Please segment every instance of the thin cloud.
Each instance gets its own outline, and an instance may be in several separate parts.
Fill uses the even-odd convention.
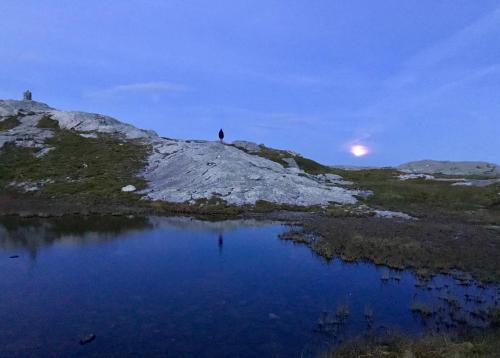
[[[500,7],[478,19],[469,25],[456,32],[449,37],[425,49],[411,58],[406,65],[411,68],[422,68],[422,69],[436,65],[440,63],[446,59],[455,55],[468,46],[481,40],[484,35],[492,31],[500,29]]]
[[[467,53],[470,47],[480,44],[483,38],[491,34],[497,34],[500,30],[500,7],[481,17],[447,37],[423,49],[412,56],[404,63],[402,70],[382,82],[381,90],[382,96],[377,100],[354,113],[359,116],[370,116],[384,118],[384,125],[389,126],[395,122],[403,121],[407,114],[430,103],[435,103],[440,96],[448,95],[452,92],[486,78],[498,75],[500,68],[498,63],[478,67],[474,66],[447,66],[448,60],[454,60]]]
[[[179,84],[167,82],[146,82],[142,83],[135,83],[123,85],[119,85],[109,88],[101,90],[91,92],[86,94],[87,97],[101,98],[108,97],[112,97],[127,94],[136,94],[141,93],[146,94],[157,95],[161,93],[171,93],[184,92],[189,90],[189,87]]]

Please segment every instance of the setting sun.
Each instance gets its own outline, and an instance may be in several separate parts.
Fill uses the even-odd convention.
[[[368,149],[365,146],[361,145],[355,145],[353,146],[352,146],[350,151],[353,155],[357,157],[361,157],[369,153]]]

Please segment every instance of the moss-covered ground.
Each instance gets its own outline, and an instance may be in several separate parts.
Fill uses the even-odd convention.
[[[0,120],[0,131],[4,131],[12,129],[16,127],[20,124],[20,122],[17,117],[18,116],[10,116]]]
[[[147,183],[137,175],[144,167],[149,147],[136,142],[123,140],[114,136],[103,134],[99,134],[97,138],[84,138],[74,131],[58,129],[57,122],[47,117],[39,126],[54,129],[54,136],[46,141],[46,145],[54,149],[43,156],[36,157],[35,149],[20,147],[7,143],[0,151],[0,192],[4,195],[17,196],[21,201],[25,196],[28,200],[53,201],[72,203],[76,206],[90,206],[114,203],[131,204],[136,203],[139,199],[138,194],[125,193],[121,191],[122,187],[130,184],[135,186],[139,189],[144,188]],[[11,183],[31,183],[40,189],[30,194],[23,194]]]

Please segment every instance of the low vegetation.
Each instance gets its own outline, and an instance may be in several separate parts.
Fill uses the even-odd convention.
[[[35,155],[35,149],[18,147],[13,144],[6,144],[0,152],[0,164],[3,170],[0,171],[0,186],[4,194],[13,194],[28,196],[32,199],[63,201],[92,208],[93,205],[116,203],[128,204],[139,200],[139,195],[121,192],[121,187],[131,184],[139,189],[144,188],[147,183],[137,175],[143,169],[149,148],[141,144],[130,141],[124,141],[119,138],[109,135],[101,134],[96,138],[84,138],[74,131],[56,129],[52,138],[46,140],[46,145],[54,149],[38,159]],[[16,186],[26,182],[37,189],[31,194],[22,194],[15,190]],[[57,122],[47,117],[40,125],[54,129]]]
[[[394,169],[351,170],[331,169],[332,173],[340,175],[346,180],[352,181],[355,187],[372,191],[373,195],[364,200],[367,205],[381,209],[409,212],[417,216],[453,216],[472,221],[484,221],[494,223],[500,221],[500,183],[484,187],[452,186],[450,182],[420,179],[403,181],[398,178],[399,172]]]
[[[44,115],[39,121],[37,124],[38,129],[39,128],[50,129],[56,130],[59,129],[59,124],[57,120],[52,119],[50,115]]]
[[[329,167],[312,160],[290,152],[266,147],[261,144],[260,151],[255,154],[285,166],[289,165],[282,159],[287,158],[293,158],[301,170],[306,173],[314,175],[328,173],[340,175],[343,179],[353,182],[353,188],[372,191],[373,195],[366,198],[360,198],[361,202],[372,207],[384,210],[402,211],[418,216],[427,216],[432,217],[441,216],[452,217],[473,222],[488,222],[493,224],[500,222],[500,183],[484,187],[460,186],[452,186],[450,182],[419,179],[402,181],[397,177],[401,174],[398,170],[391,168],[352,170],[347,170]],[[331,209],[336,213],[344,215],[344,210]],[[453,178],[450,176],[436,175],[441,178]],[[470,177],[470,179],[482,179],[478,177]],[[356,215],[356,211],[349,211]]]
[[[468,272],[475,278],[485,282],[500,282],[500,262],[497,257],[500,250],[500,231],[487,226],[457,222],[428,220],[408,221],[371,218],[315,216],[303,220],[303,234],[307,237],[314,235],[315,240],[301,240],[297,234],[290,237],[291,241],[306,243],[315,253],[329,260],[339,257],[348,262],[365,260],[399,270],[411,269],[424,278],[440,273],[454,274],[458,271]],[[464,284],[467,284],[468,278],[464,278]]]
[[[6,131],[14,128],[18,126],[20,123],[19,119],[15,116],[9,116],[0,120],[0,131]]]
[[[360,357],[387,358],[413,357],[418,358],[444,358],[455,357],[459,358],[480,357],[496,357],[500,349],[500,331],[493,331],[491,332],[474,335],[461,339],[452,339],[445,335],[438,335],[412,339],[397,336],[378,338],[374,337],[366,339],[362,339],[349,342],[320,356],[327,358],[356,358]]]
[[[209,199],[204,198],[195,200],[193,202],[177,203],[158,201],[148,202],[156,214],[181,214],[205,217],[214,217],[218,219],[224,219],[237,217],[243,214],[248,214],[253,213],[262,214],[280,211],[290,211],[302,212],[319,210],[319,207],[307,207],[284,204],[278,204],[262,200],[257,201],[254,205],[237,206],[228,203],[216,194]]]
[[[309,174],[315,175],[318,174],[322,174],[331,172],[330,168],[312,160],[301,156],[292,152],[288,151],[269,148],[263,145],[260,145],[260,151],[255,154],[278,163],[286,167],[289,165],[282,159],[287,158],[291,158],[295,160],[300,169]]]

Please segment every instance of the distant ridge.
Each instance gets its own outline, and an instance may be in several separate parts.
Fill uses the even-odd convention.
[[[448,161],[426,160],[422,160],[418,161],[414,161],[402,164],[396,168],[402,171],[409,173],[439,174],[452,175],[467,175],[493,177],[500,177],[500,166],[493,163],[478,161]]]

